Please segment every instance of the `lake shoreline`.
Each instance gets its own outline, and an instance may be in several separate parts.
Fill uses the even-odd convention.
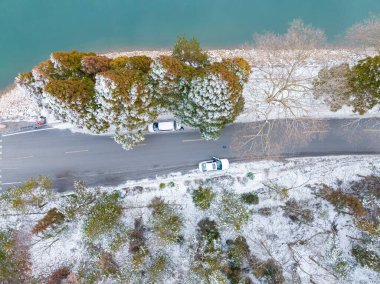
[[[237,57],[241,57],[245,59],[251,63],[254,61],[260,61],[259,58],[263,56],[267,51],[251,48],[224,48],[222,49],[203,49],[208,53],[211,60],[220,60],[223,58]],[[113,58],[121,56],[139,56],[143,55],[151,57],[156,58],[162,55],[171,55],[171,49],[167,48],[163,48],[161,49],[141,49],[135,50],[121,49],[110,51],[98,52],[94,52],[99,55],[103,55],[108,57]],[[313,54],[320,54],[321,56],[332,55],[331,59],[332,58],[336,60],[337,55],[348,57],[346,56],[352,57],[353,54],[360,55],[366,54],[369,55],[373,55],[373,50],[368,49],[368,50],[357,49],[341,48],[336,48],[317,49],[313,50]],[[16,86],[14,82],[6,87],[0,89],[0,97],[14,90]]]
[[[31,99],[26,97],[16,85],[13,84],[0,91],[0,120],[9,119],[15,119],[28,118],[34,116],[38,113],[38,108]],[[374,55],[373,50],[338,49],[317,49],[306,51],[311,54],[304,63],[313,68],[320,68],[339,64],[345,62],[352,64],[367,56]],[[259,72],[260,67],[267,65],[268,52],[263,50],[253,49],[215,49],[213,50],[207,50],[211,62],[220,61],[224,58],[237,57],[243,57],[252,67],[254,73]],[[170,55],[172,50],[167,49],[163,50],[133,50],[135,51],[126,50],[115,51],[104,53],[97,53],[112,58],[122,56],[139,56],[143,55],[156,58],[162,55]],[[291,57],[294,50],[287,50]],[[19,113],[18,109],[22,110]]]

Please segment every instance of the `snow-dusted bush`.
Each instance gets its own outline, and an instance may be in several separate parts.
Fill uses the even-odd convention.
[[[163,240],[170,242],[178,242],[182,237],[181,233],[183,226],[183,217],[177,212],[172,204],[166,202],[160,198],[154,198],[151,202],[149,206],[152,211],[152,217],[150,221],[151,222],[153,231]]]
[[[163,254],[159,254],[152,259],[150,264],[148,268],[147,267],[148,278],[148,282],[151,283],[157,283],[161,282],[165,272],[166,271],[168,266],[169,260],[167,256]]]
[[[380,272],[380,257],[377,253],[359,245],[355,245],[352,249],[352,254],[355,258],[357,262],[361,265],[365,267],[367,267],[377,272]]]
[[[213,192],[211,188],[202,187],[198,187],[200,188],[194,190],[192,194],[192,198],[195,205],[196,206],[203,210],[210,208],[211,203],[215,197],[216,194]]]
[[[259,198],[257,194],[258,193],[252,192],[248,192],[250,193],[245,193],[241,194],[241,199],[247,204],[258,204],[259,202]]]
[[[218,206],[218,210],[217,215],[218,213],[219,222],[221,226],[225,226],[232,229],[239,230],[246,224],[248,223],[250,217],[247,209],[243,203],[240,198],[233,193],[229,192],[225,192],[221,197]]]
[[[95,101],[99,107],[97,116],[106,121],[110,124],[116,126],[116,132],[115,141],[122,145],[124,149],[129,149],[134,145],[144,139],[143,132],[146,128],[147,124],[155,120],[158,114],[156,110],[158,103],[156,99],[151,94],[148,82],[148,77],[139,70],[123,68],[104,72],[97,74],[95,87],[96,95]]]
[[[226,61],[221,63],[214,63],[209,66],[202,72],[196,71],[190,72],[190,76],[180,89],[179,99],[173,110],[175,115],[181,119],[184,124],[200,129],[203,138],[207,140],[219,138],[222,130],[226,125],[233,122],[234,120],[243,109],[244,105],[244,100],[242,95],[243,85],[243,81],[247,79],[243,74],[240,80],[236,70],[233,73],[231,66],[238,68],[239,64],[234,64],[230,61]],[[244,69],[240,69],[241,74],[245,73]]]
[[[191,271],[200,278],[200,281],[204,281],[208,283],[212,283],[213,279],[218,275],[225,279],[227,278],[221,274],[222,268],[226,265],[226,261],[223,255],[222,246],[220,238],[220,234],[215,221],[206,218],[201,220],[198,224],[197,233],[197,238],[194,244],[195,248],[195,252],[191,260]]]
[[[7,207],[15,210],[24,211],[28,211],[40,208],[47,202],[51,200],[53,194],[52,189],[52,184],[49,178],[42,176],[36,179],[32,178],[26,181],[19,186],[10,188],[1,194],[0,199],[7,203]]]
[[[0,283],[32,283],[39,282],[31,276],[31,269],[30,254],[28,248],[31,244],[24,243],[21,235],[22,233],[10,228],[0,229]]]
[[[129,251],[132,255],[132,259],[134,267],[139,267],[143,262],[145,257],[149,254],[149,250],[146,244],[146,239],[144,234],[145,232],[145,226],[144,226],[142,218],[138,218],[134,220],[134,229],[129,232]]]
[[[97,200],[94,206],[90,209],[89,214],[84,226],[84,233],[88,238],[93,240],[106,233],[110,233],[117,225],[120,219],[122,212],[122,205],[120,201],[120,194],[117,192],[115,192],[110,194],[106,194]]]

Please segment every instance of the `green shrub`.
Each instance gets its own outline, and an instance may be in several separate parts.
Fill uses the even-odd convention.
[[[277,198],[281,200],[285,200],[289,198],[289,188],[282,186],[278,184],[274,183],[270,182],[272,183],[263,184],[274,196],[274,198]]]
[[[207,53],[202,50],[199,43],[197,39],[193,38],[189,40],[183,36],[182,37],[178,37],[177,41],[175,45],[172,53],[173,57],[177,58],[183,62],[195,67],[204,66],[208,64],[208,57]]]
[[[253,272],[256,277],[260,279],[265,279],[267,284],[268,283],[273,283],[280,284],[285,283],[285,279],[283,275],[283,269],[278,262],[277,263],[274,259],[270,259],[266,261],[256,261],[258,260],[253,261],[252,266]]]
[[[377,272],[380,272],[380,256],[378,255],[374,252],[363,247],[359,245],[355,245],[352,249],[352,254],[355,258],[358,263],[362,266],[367,267]]]
[[[12,229],[0,229],[0,283],[38,283],[33,281],[30,274],[31,270],[31,264],[30,260],[29,247],[27,244],[21,243],[18,240],[24,236],[18,236],[19,232]]]
[[[92,205],[97,199],[100,194],[99,188],[88,188],[84,182],[78,180],[74,182],[74,192],[75,193],[61,197],[65,199],[63,213],[67,219],[71,220],[75,220],[79,217],[86,215],[90,209]]]
[[[255,176],[256,175],[252,172],[248,172],[246,175],[246,177],[250,179],[250,180],[254,180]]]
[[[205,218],[200,221],[199,221],[197,225],[199,227],[197,228],[198,236],[197,236],[199,240],[204,240],[208,243],[211,243],[216,240],[220,238],[220,234],[215,221],[208,218]]]
[[[128,62],[128,57],[126,56],[122,56],[115,58],[111,60],[110,65],[111,68],[114,69],[125,68],[126,66],[127,60]]]
[[[120,226],[117,230],[117,231],[113,237],[113,238],[110,244],[110,248],[113,253],[115,253],[119,251],[128,241],[129,240],[128,235],[128,233],[125,227],[124,226]]]
[[[169,187],[175,187],[175,183],[172,181],[171,180],[168,184]]]
[[[251,252],[246,240],[243,236],[239,236],[234,240],[227,240],[226,242],[227,246],[228,244],[227,255],[229,259],[235,267],[240,267],[243,263],[243,261],[247,260],[249,257]]]
[[[249,221],[249,214],[247,209],[240,199],[236,194],[229,192],[225,192],[222,197],[218,207],[218,211],[217,214],[221,225],[231,227],[236,230],[240,230],[243,225]]]
[[[211,202],[212,202],[216,195],[210,188],[199,187],[199,188],[193,191],[192,196],[193,201],[196,207],[197,207],[203,210],[210,208]]]
[[[147,271],[148,273],[149,283],[158,283],[163,280],[162,279],[164,273],[167,268],[168,264],[168,258],[164,255],[158,255],[153,259],[151,264],[148,268]]]
[[[119,221],[123,210],[122,205],[120,201],[120,196],[119,192],[115,192],[111,194],[105,194],[97,200],[94,206],[90,209],[89,214],[85,223],[84,227],[84,231],[87,237],[91,239],[95,239],[101,235],[106,233],[112,231]]]
[[[52,197],[53,193],[51,188],[52,184],[50,179],[46,177],[41,176],[36,179],[32,178],[28,180],[21,185],[17,187],[13,187],[1,194],[1,199],[10,204],[13,209],[23,211],[31,207],[35,207],[39,208],[46,204]]]
[[[150,71],[153,60],[149,57],[145,56],[131,56],[133,57],[129,57],[126,59],[125,66],[129,69],[139,70],[144,73],[148,73]]]
[[[181,231],[183,227],[183,219],[181,215],[176,212],[173,205],[164,201],[163,199],[155,197],[151,202],[149,206],[152,211],[152,216],[151,220],[152,226],[153,231],[162,239],[171,242],[176,242],[181,240]]]
[[[17,263],[11,255],[13,246],[14,246],[14,242],[12,238],[12,235],[10,230],[3,230],[5,231],[0,231],[0,278],[1,282],[4,281],[10,280],[17,275]]]
[[[164,189],[166,186],[166,184],[162,182],[162,183],[159,184],[159,188],[162,189]]]
[[[364,59],[359,61],[352,69],[352,74],[351,78],[355,93],[355,96],[351,97],[350,104],[354,107],[354,111],[358,112],[360,114],[364,114],[364,113],[380,103],[380,83],[379,79],[380,57],[379,55],[372,57],[368,57]]]
[[[259,202],[259,198],[257,194],[253,192],[249,192],[251,193],[245,193],[241,194],[241,197],[242,201],[246,203],[247,204],[258,204]]]
[[[194,259],[191,264],[191,270],[205,281],[205,283],[214,283],[213,280],[215,274],[220,274],[221,270],[226,263],[223,255],[222,250],[220,239],[220,235],[216,225],[216,222],[207,218],[201,220],[198,224],[197,233],[196,252],[194,256]]]

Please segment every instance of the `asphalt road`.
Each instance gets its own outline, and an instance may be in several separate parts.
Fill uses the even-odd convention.
[[[33,177],[44,175],[50,176],[54,182],[55,187],[60,191],[72,190],[73,179],[84,179],[88,185],[117,185],[129,179],[145,178],[177,171],[183,172],[197,168],[198,163],[213,156],[228,158],[233,162],[258,158],[263,158],[263,153],[257,152],[252,155],[237,151],[234,146],[234,142],[243,129],[251,126],[247,124],[234,124],[227,127],[223,132],[221,139],[214,141],[203,141],[197,131],[186,131],[182,132],[146,135],[146,140],[130,151],[125,151],[108,136],[96,136],[73,133],[67,130],[48,129],[41,131],[22,133],[2,137],[2,158],[1,162],[2,178],[2,188],[4,189]],[[285,157],[361,154],[380,154],[380,119],[362,120],[358,123],[352,120],[327,120],[327,128],[313,134],[313,139],[307,144],[297,146],[295,142],[284,146],[280,154]]]

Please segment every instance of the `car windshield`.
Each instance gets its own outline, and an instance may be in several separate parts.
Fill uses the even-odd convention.
[[[156,122],[154,123],[153,124],[153,130],[156,131],[158,130],[158,123]]]
[[[202,171],[206,171],[206,163],[202,163]]]
[[[216,161],[217,169],[218,170],[222,170],[222,164],[220,160],[218,160]]]

